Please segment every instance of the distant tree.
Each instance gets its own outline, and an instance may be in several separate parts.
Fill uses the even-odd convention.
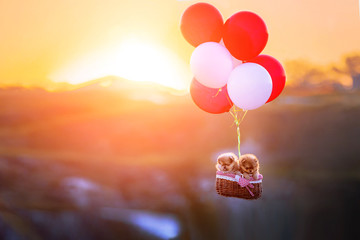
[[[359,90],[360,88],[360,55],[350,55],[346,57],[345,58],[345,68],[341,69],[341,68],[334,67],[333,70],[334,70],[341,73],[350,75],[352,79],[353,83],[353,87],[351,88]]]
[[[327,70],[327,68],[320,66],[314,64],[305,60],[293,60],[285,63],[285,67],[289,86],[287,87],[287,91],[295,90],[296,92],[302,91],[307,93],[314,92],[318,93],[320,92],[330,92],[334,90],[333,84],[337,81],[332,72]]]

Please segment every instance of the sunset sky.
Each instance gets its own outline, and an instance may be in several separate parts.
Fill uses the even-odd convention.
[[[182,12],[191,5],[200,1],[158,0],[37,0],[0,0],[0,75],[1,85],[39,86],[46,88],[56,88],[56,82],[80,83],[108,75],[115,75],[133,80],[154,81],[178,89],[185,89],[192,77],[189,66],[189,59],[194,48],[184,40],[180,32],[179,23]],[[358,0],[243,0],[213,0],[208,2],[218,8],[223,15],[224,21],[233,14],[242,10],[252,11],[260,15],[266,23],[269,31],[269,41],[263,53],[271,55],[283,62],[288,60],[301,59],[323,65],[339,62],[344,54],[360,51],[360,20]]]

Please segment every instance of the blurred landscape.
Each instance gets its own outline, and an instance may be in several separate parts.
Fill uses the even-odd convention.
[[[333,68],[334,73],[343,74],[348,73],[350,84],[316,81],[322,73],[307,70],[297,77],[297,84],[291,83],[278,99],[254,111],[250,111],[241,125],[242,142],[241,153],[253,153],[260,158],[261,172],[264,176],[262,198],[253,201],[221,197],[215,193],[215,162],[218,154],[227,151],[237,152],[237,135],[230,114],[213,115],[203,112],[195,106],[189,95],[182,95],[154,83],[134,82],[112,76],[96,80],[87,86],[76,90],[63,92],[50,92],[35,88],[8,87],[0,90],[0,239],[333,239],[360,238],[359,220],[360,208],[360,93],[357,86],[357,72],[347,65],[347,69]],[[301,73],[298,66],[294,72]]]
[[[202,1],[212,5],[219,11],[196,10],[189,21],[189,36],[184,31],[184,14],[196,1],[174,0],[80,0],[74,1],[22,0],[0,1],[0,240],[228,240],[323,240],[360,240],[360,8],[360,1],[270,1],[220,0]],[[255,110],[249,111],[241,125],[241,154],[254,153],[259,159],[263,190],[261,198],[253,201],[217,195],[215,187],[215,164],[218,155],[225,152],[238,152],[236,124],[229,113],[217,115],[206,113],[196,106],[188,92],[193,76],[190,63],[196,45],[188,41],[191,35],[205,43],[214,37],[204,29],[211,29],[220,13],[227,30],[235,13],[246,10],[257,14],[263,21],[255,21],[252,17],[236,26],[239,36],[250,30],[255,36],[239,42],[239,49],[244,44],[250,44],[254,51],[266,39],[260,50],[280,61],[286,72],[286,87],[277,99]],[[264,22],[267,34],[255,31],[254,26],[263,29]],[[196,27],[204,17],[207,27]]]

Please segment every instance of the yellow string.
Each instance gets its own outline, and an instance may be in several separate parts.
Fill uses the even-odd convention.
[[[213,98],[217,97],[218,95],[222,90],[222,88],[219,88],[216,94],[216,95],[213,96]]]
[[[248,110],[238,109],[237,108],[234,104],[232,108],[229,112],[232,116],[234,119],[234,121],[231,127],[232,127],[235,122],[237,128],[238,146],[238,152],[239,158],[241,157],[240,144],[241,140],[240,135],[240,125],[241,123],[244,119]],[[238,116],[238,112],[243,112],[240,122]],[[231,100],[229,98],[227,94],[226,96],[230,104],[233,104]],[[219,94],[219,91],[218,92]]]
[[[239,124],[243,121],[246,115],[248,110],[245,110],[246,111],[243,110],[241,111],[245,111],[244,112],[244,113],[241,119]]]
[[[240,134],[240,125],[241,123],[244,119],[247,112],[247,110],[244,111],[243,109],[239,110],[237,110],[235,104],[234,107],[232,109],[233,112],[229,111],[229,113],[233,116],[234,120],[234,122],[236,125],[237,130],[238,144],[238,151],[239,159],[241,156],[240,145],[241,141]],[[243,114],[239,122],[238,112],[243,112]]]

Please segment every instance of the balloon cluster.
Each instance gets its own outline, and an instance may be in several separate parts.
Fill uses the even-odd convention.
[[[180,28],[184,37],[195,49],[191,55],[190,66],[194,76],[190,88],[192,98],[196,105],[205,111],[213,114],[228,112],[234,104],[239,108],[245,110],[255,109],[275,99],[281,92],[285,85],[285,72],[279,61],[268,55],[259,55],[265,47],[268,40],[268,32],[265,23],[257,14],[247,11],[241,11],[234,14],[224,23],[221,13],[212,5],[205,3],[197,3],[187,8],[181,18]]]

